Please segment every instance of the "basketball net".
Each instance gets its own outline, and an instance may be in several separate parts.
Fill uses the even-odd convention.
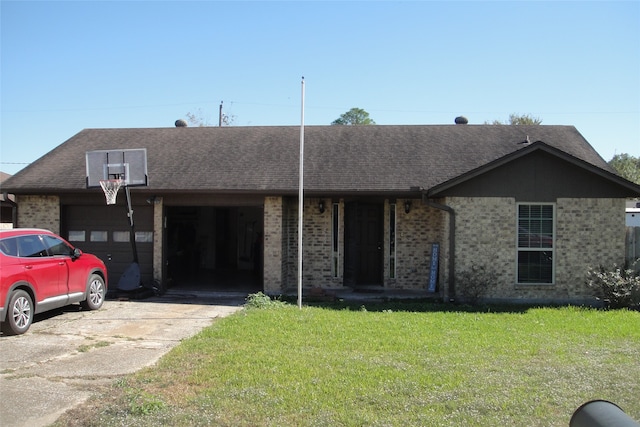
[[[117,194],[122,185],[123,185],[124,181],[123,179],[110,179],[108,180],[100,180],[100,184],[104,192],[106,199],[106,204],[111,205],[116,204]]]

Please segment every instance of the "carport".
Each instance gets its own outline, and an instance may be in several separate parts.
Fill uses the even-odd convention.
[[[262,290],[263,252],[262,236],[263,232],[263,206],[193,206],[167,205],[164,210],[165,231],[163,249],[163,254],[165,270],[163,274],[167,287],[196,290],[241,291],[251,292]]]
[[[190,195],[179,193],[154,195],[136,188],[131,192],[136,241],[142,284],[147,288],[158,284],[153,282],[160,277],[164,288],[176,288],[181,290],[255,292],[263,290],[263,268],[264,198],[259,196],[234,196]],[[122,275],[134,258],[129,237],[130,229],[124,197],[120,194],[115,205],[105,205],[102,192],[61,196],[61,235],[82,250],[96,255],[104,261],[108,269],[110,288],[115,289]]]

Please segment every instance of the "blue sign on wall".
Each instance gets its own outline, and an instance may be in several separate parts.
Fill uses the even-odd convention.
[[[435,292],[437,283],[438,272],[439,254],[439,243],[433,243],[432,246],[431,256],[430,273],[428,291],[431,292]]]

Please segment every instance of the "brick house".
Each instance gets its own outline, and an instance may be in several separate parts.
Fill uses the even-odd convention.
[[[573,126],[448,125],[376,126],[306,126],[305,131],[304,225],[303,234],[303,287],[337,290],[411,290],[434,294],[446,300],[480,297],[485,299],[546,302],[587,302],[591,300],[583,281],[587,267],[625,262],[625,199],[640,196],[640,187],[618,176]],[[3,192],[14,193],[17,201],[17,227],[46,227],[106,260],[113,285],[131,260],[125,200],[121,190],[116,206],[106,206],[102,191],[86,188],[85,152],[94,150],[146,148],[148,155],[148,186],[130,188],[142,280],[195,289],[260,290],[277,295],[297,287],[298,178],[300,127],[270,126],[83,130],[3,183]],[[469,277],[481,277],[480,270],[491,283],[478,289]]]

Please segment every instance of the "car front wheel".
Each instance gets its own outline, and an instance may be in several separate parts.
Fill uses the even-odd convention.
[[[103,304],[105,297],[106,293],[106,289],[104,281],[101,276],[96,274],[92,274],[90,278],[86,301],[85,299],[81,304],[83,308],[91,310],[96,310],[100,308]]]
[[[10,296],[7,313],[7,317],[4,322],[1,323],[2,332],[7,335],[18,335],[27,332],[33,320],[34,312],[33,301],[29,294],[23,290],[17,290]]]

